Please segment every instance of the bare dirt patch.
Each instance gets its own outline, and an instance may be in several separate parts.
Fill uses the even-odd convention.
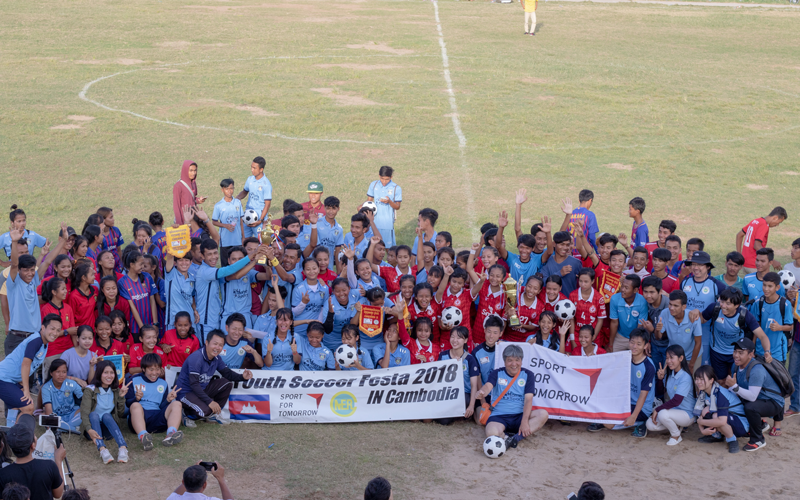
[[[245,8],[250,6],[215,6],[193,5],[188,5],[184,8],[203,9],[214,12],[223,12],[221,13],[233,12],[236,10]]]
[[[785,171],[781,173],[783,174],[781,175],[796,176],[800,176],[800,172],[794,171]]]
[[[74,61],[75,64],[96,65],[112,64],[127,65],[134,65],[144,63],[145,61],[137,59],[122,58],[118,59],[96,60],[78,60]]]
[[[316,67],[325,68],[325,69],[334,67],[338,67],[347,69],[360,70],[384,70],[391,69],[404,68],[405,66],[394,65],[380,64],[367,64],[345,63],[341,63],[337,64],[319,64],[315,65]]]
[[[347,45],[347,48],[356,49],[361,49],[377,51],[391,53],[397,55],[406,55],[414,53],[414,51],[409,49],[396,49],[391,47],[385,43],[376,43],[372,41],[362,44],[351,44]]]
[[[617,170],[626,171],[631,171],[635,168],[631,165],[627,165],[620,163],[609,163],[611,164],[607,164],[603,165],[604,167]]]
[[[746,184],[747,189],[756,190],[766,190],[770,187],[767,185],[766,185]]]
[[[237,106],[232,106],[237,110],[249,112],[254,116],[259,116],[270,117],[279,116],[279,114],[269,111],[263,109],[259,107],[254,106],[242,105]]]
[[[135,488],[137,498],[167,498],[181,483],[181,473],[168,468],[153,467],[145,469],[108,473],[100,475],[86,474],[80,477],[80,487],[86,487],[94,497],[110,500],[127,500],[131,498],[131,488]],[[271,466],[244,471],[226,470],[226,480],[235,498],[244,500],[281,499],[287,497],[289,492],[285,489],[283,476]],[[217,481],[209,476],[207,488],[204,493],[212,497],[222,497]],[[147,477],[146,482],[140,479]]]
[[[78,124],[64,124],[60,125],[57,125],[49,128],[52,130],[61,130],[78,129],[82,128],[82,126]]]
[[[546,101],[551,100],[555,100],[555,96],[538,96],[538,99],[541,100]]]
[[[333,88],[313,88],[312,91],[319,93],[334,100],[336,105],[341,106],[385,106],[390,104],[379,103],[357,95],[351,92],[335,93]]]
[[[74,121],[83,122],[87,122],[91,121],[95,119],[95,117],[83,115],[69,115],[68,114],[67,119]]]

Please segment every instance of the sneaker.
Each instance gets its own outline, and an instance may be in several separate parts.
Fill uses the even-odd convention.
[[[769,423],[763,420],[762,421],[762,434],[765,433],[767,433],[770,429],[771,427]]]
[[[513,434],[515,435],[510,435],[506,437],[505,443],[506,445],[506,449],[516,448],[521,440],[525,438],[520,434]]]
[[[122,463],[127,463],[128,461],[128,453],[127,448],[120,448],[119,451],[118,455],[117,462]]]
[[[653,401],[653,408],[663,405],[663,400],[660,398],[655,397]]]
[[[715,443],[719,442],[724,441],[724,438],[715,436],[716,435],[709,435],[707,436],[703,436],[698,439],[699,444],[700,443]]]
[[[206,421],[210,423],[216,423],[220,425],[226,425],[230,424],[230,421],[222,418],[218,415],[213,415],[211,416],[206,418]]]
[[[666,444],[668,445],[666,446],[674,446],[682,442],[682,437],[680,436],[676,439],[672,437],[671,437]]]
[[[152,450],[154,446],[153,444],[151,435],[149,433],[145,433],[140,439],[141,442],[143,446],[144,451],[148,451]]]
[[[591,423],[587,428],[588,433],[589,432],[598,432],[606,429],[606,428],[603,424],[597,423]]]
[[[766,446],[766,445],[765,441],[758,441],[760,442],[746,444],[743,448],[745,452],[755,451]]]
[[[166,446],[170,446],[175,445],[181,442],[183,437],[182,431],[175,431],[167,436],[162,442],[162,445]]]
[[[786,418],[795,416],[800,415],[800,412],[796,411],[790,409],[784,412],[784,417]]]
[[[647,429],[646,424],[642,424],[636,425],[633,430],[631,435],[638,438],[645,438],[647,435],[648,430]]]
[[[729,452],[730,453],[737,453],[740,451],[738,443],[738,441],[734,440],[735,441],[728,442]]]
[[[187,416],[186,415],[183,419],[183,425],[188,428],[196,428],[197,426],[196,422],[192,419]]]
[[[103,464],[108,464],[114,461],[114,459],[110,452],[109,453],[108,449],[104,449],[100,451],[101,456],[101,460],[105,463]]]

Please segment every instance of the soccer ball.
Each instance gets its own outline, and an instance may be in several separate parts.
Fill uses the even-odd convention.
[[[461,310],[455,306],[451,306],[444,309],[441,316],[443,324],[447,327],[452,328],[460,325],[463,319],[463,315]]]
[[[336,349],[335,354],[335,359],[338,364],[342,367],[349,367],[354,364],[357,358],[357,350],[353,347],[346,344],[342,344]]]
[[[503,456],[506,450],[505,440],[497,436],[489,436],[484,440],[483,445],[483,449],[486,456],[491,459],[495,459],[499,458]]]
[[[781,280],[782,285],[787,289],[788,289],[794,286],[796,282],[796,278],[792,272],[787,270],[782,270],[778,273]]]
[[[377,204],[373,201],[367,201],[363,203],[362,208],[365,208],[375,213],[377,209]]]
[[[259,221],[260,217],[258,212],[252,209],[248,209],[244,212],[243,219],[244,223],[248,225],[255,223]]]
[[[560,320],[565,321],[571,319],[575,316],[576,310],[575,305],[569,299],[564,299],[555,304],[554,311],[556,315]]]

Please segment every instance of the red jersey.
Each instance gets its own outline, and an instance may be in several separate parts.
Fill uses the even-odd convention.
[[[665,248],[663,247],[659,247],[659,241],[651,242],[644,245],[644,247],[648,253],[648,262],[646,266],[647,271],[652,273],[653,265],[652,266],[653,258],[653,253],[655,249],[660,248]],[[683,255],[679,254],[678,260],[682,260],[682,256]]]
[[[71,291],[68,296],[67,302],[73,310],[75,317],[75,322],[76,326],[88,325],[94,329],[94,325],[97,303],[96,301],[97,291],[94,287],[89,287],[90,291],[90,295],[86,296],[79,288]]]
[[[261,314],[262,301],[260,296],[262,292],[266,282],[256,281],[251,284],[251,313],[257,316]],[[253,268],[259,273],[266,272],[266,267],[262,265],[257,265]]]
[[[126,341],[123,341],[118,338],[114,339],[119,342],[123,345],[124,349],[124,354],[128,354],[130,355],[132,347],[135,345],[134,338],[133,334],[129,333]],[[112,335],[113,337],[113,332]]]
[[[73,310],[69,304],[63,303],[60,308],[56,306],[51,302],[40,306],[40,310],[42,319],[48,314],[56,314],[61,318],[63,331],[76,326]],[[67,350],[73,347],[72,335],[65,334],[48,344],[46,355],[47,357],[61,354]]]
[[[755,241],[760,241],[762,247],[767,247],[769,231],[769,226],[764,218],[758,218],[753,220],[741,230],[745,235],[742,245],[742,254],[745,260],[744,267],[749,268],[755,268],[756,250],[754,246]]]
[[[490,283],[486,280],[478,294],[479,300],[476,317],[472,331],[472,339],[475,344],[479,344],[485,342],[484,323],[489,316],[494,315],[504,319],[505,315],[505,306],[506,300],[502,284],[498,292],[492,292]]]
[[[445,291],[442,303],[439,304],[441,312],[448,307],[455,307],[461,310],[462,316],[462,320],[459,326],[465,326],[470,332],[467,344],[470,350],[474,345],[471,330],[471,307],[473,302],[473,298],[470,291],[464,288],[457,294],[451,294],[449,285]],[[441,351],[449,350],[452,346],[450,344],[450,331],[441,333],[438,345]]]
[[[122,299],[118,297],[115,305],[113,310],[117,310],[123,313],[125,318],[129,318],[130,310],[130,306],[127,300]],[[112,310],[107,303],[103,303],[103,315],[109,316]],[[97,318],[97,313],[95,308],[95,321]]]
[[[414,268],[409,268],[409,273],[404,273],[397,267],[381,266],[379,269],[380,273],[380,277],[384,279],[386,283],[386,288],[388,293],[394,293],[400,291],[400,285],[399,281],[402,276],[406,274],[409,274],[416,277],[416,273]]]
[[[440,348],[429,338],[429,346],[424,346],[416,339],[411,338],[403,322],[399,322],[399,331],[400,343],[410,350],[410,354],[411,364],[418,364],[423,363],[416,356],[418,353],[423,355],[428,363],[439,360]]]
[[[46,278],[42,279],[40,283],[37,288],[37,294],[40,295],[42,294],[42,290],[44,283],[50,280],[55,277],[55,275],[51,275]],[[65,283],[68,294],[71,290],[71,281],[69,280],[65,280]]]
[[[585,356],[584,351],[582,346],[578,345],[570,354],[572,356]],[[604,354],[607,352],[602,348],[597,345],[598,344],[593,344],[594,346],[595,355]]]
[[[525,330],[519,327],[508,327],[504,333],[503,339],[507,341],[516,342],[525,342],[528,336],[537,333],[539,318],[544,309],[544,301],[536,296],[532,304],[526,305],[523,298],[524,288],[522,288],[519,293],[517,305],[517,314],[522,325],[533,325],[537,328],[533,330]]]
[[[97,344],[96,338],[89,350],[99,356],[114,355],[118,355],[125,354],[125,345],[119,341],[111,338],[111,344],[107,349]]]
[[[559,293],[558,297],[552,302],[549,301],[544,291],[542,291],[539,297],[543,297],[543,311],[549,311],[554,312],[555,305],[560,301],[568,298],[562,293]]]
[[[195,351],[199,350],[200,346],[199,341],[196,336],[190,334],[184,339],[178,337],[176,329],[165,331],[165,333],[160,343],[173,346],[169,353],[162,355],[162,360],[165,366],[172,366],[181,367],[188,356]]]
[[[596,266],[589,257],[582,259],[582,266],[585,267],[590,268],[594,270],[597,276],[600,272],[609,269],[609,265],[601,260],[598,255],[598,262]]]
[[[133,345],[130,354],[130,362],[127,368],[136,367],[141,367],[141,361],[145,354],[143,350],[143,345],[139,343]],[[153,350],[154,353],[159,355],[162,360],[162,367],[163,365],[165,355],[162,349],[157,345],[156,345]]]
[[[325,217],[326,213],[324,205],[321,201],[318,206],[312,207],[310,201],[308,202],[302,203],[303,211],[303,224],[305,225],[311,223],[309,217],[310,213],[315,212],[321,217],[319,218]]]
[[[582,326],[587,325],[591,326],[592,328],[596,327],[598,319],[604,319],[607,317],[605,304],[602,296],[592,288],[588,300],[583,300],[580,288],[572,291],[569,298],[576,305],[576,333]]]
[[[424,317],[431,319],[433,326],[433,332],[431,336],[431,340],[438,345],[439,341],[440,333],[438,325],[438,320],[441,314],[441,310],[439,306],[435,301],[431,301],[428,307],[424,312],[420,310],[415,299],[412,305],[408,307],[410,319],[410,323],[413,325],[417,318]]]
[[[662,290],[668,294],[675,290],[679,288],[679,283],[677,278],[667,273],[666,278],[661,278],[662,282]]]

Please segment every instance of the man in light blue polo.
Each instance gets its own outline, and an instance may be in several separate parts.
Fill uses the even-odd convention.
[[[630,274],[623,281],[620,287],[620,292],[612,296],[609,304],[610,330],[609,352],[620,352],[630,349],[629,345],[630,333],[639,326],[639,320],[647,320],[649,308],[646,299],[637,292],[641,283],[641,279],[638,275]]]
[[[251,170],[252,174],[246,181],[243,189],[236,197],[241,200],[248,195],[248,200],[245,209],[254,209],[259,215],[259,223],[244,226],[244,237],[257,237],[261,231],[262,225],[268,214],[272,198],[272,187],[270,182],[264,173],[266,162],[263,157],[259,156],[254,158],[251,164]]]
[[[379,180],[375,181],[370,184],[367,195],[369,201],[374,201],[377,206],[377,211],[375,215],[374,222],[380,233],[386,247],[388,248],[396,245],[394,227],[394,223],[396,216],[396,211],[400,209],[402,200],[402,188],[392,181],[393,169],[388,166],[382,166],[379,170]]]
[[[661,312],[655,334],[656,339],[666,339],[670,345],[680,345],[686,354],[687,361],[697,360],[702,343],[702,329],[700,320],[691,321],[686,311],[688,298],[683,290],[673,290],[669,296],[669,307]]]

